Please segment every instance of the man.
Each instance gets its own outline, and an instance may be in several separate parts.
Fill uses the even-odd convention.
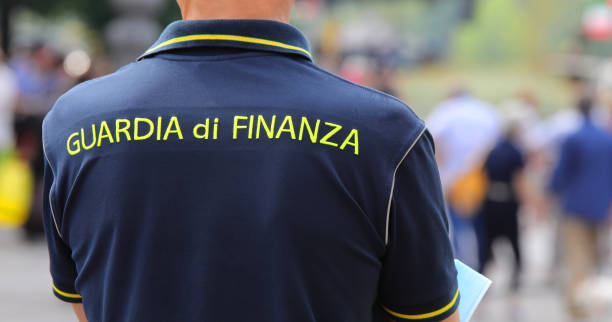
[[[612,203],[612,135],[604,130],[597,127],[590,118],[592,103],[591,98],[582,98],[577,105],[583,117],[583,124],[577,131],[569,136],[562,145],[558,162],[551,181],[551,189],[559,198],[561,208],[565,214],[560,225],[569,273],[567,300],[569,313],[576,318],[584,318],[586,312],[580,304],[579,291],[580,287],[594,272],[598,259],[598,242],[599,236],[609,214]]]
[[[179,2],[184,20],[169,25],[158,41],[139,60],[111,75],[76,87],[58,101],[44,122],[44,143],[46,154],[46,221],[55,296],[76,304],[81,320],[102,321],[370,321],[374,319],[402,320],[457,321],[458,289],[431,137],[412,111],[396,99],[347,82],[314,66],[305,38],[287,23],[293,0],[185,0]]]
[[[521,136],[521,124],[518,118],[508,116],[506,121],[504,134],[497,143],[493,149],[489,152],[483,167],[487,178],[487,192],[476,219],[476,226],[481,229],[482,242],[479,246],[479,271],[483,272],[493,257],[493,244],[499,239],[505,239],[510,243],[514,256],[514,263],[511,284],[512,291],[516,291],[519,286],[522,261],[520,246],[519,211],[523,189],[523,169],[525,163],[523,153],[519,144]]]
[[[453,232],[453,244],[456,256],[462,261],[473,267],[478,267],[478,252],[479,240],[473,217],[475,216],[485,194],[486,184],[486,177],[482,165],[489,150],[494,146],[500,135],[501,125],[497,111],[489,104],[475,98],[461,86],[457,86],[451,90],[449,97],[435,107],[428,119],[427,125],[436,142],[438,153],[437,157],[440,169],[443,188],[447,197]]]

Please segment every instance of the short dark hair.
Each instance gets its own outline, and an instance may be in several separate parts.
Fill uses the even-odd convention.
[[[578,109],[583,116],[589,116],[592,108],[593,102],[592,98],[589,96],[584,96],[579,99],[577,106]]]

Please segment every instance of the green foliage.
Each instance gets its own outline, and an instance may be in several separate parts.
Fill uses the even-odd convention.
[[[74,12],[85,22],[91,27],[100,31],[113,16],[113,12],[108,1],[92,0],[87,1],[79,0],[18,0],[17,6],[29,9],[44,15],[55,15],[66,12]]]
[[[490,63],[523,60],[533,60],[554,52],[563,52],[575,46],[581,32],[581,21],[582,13],[587,4],[595,0],[527,0],[523,1],[509,0],[488,0],[479,2],[475,17],[472,21],[460,27],[456,31],[453,57],[455,62],[464,63]]]
[[[163,8],[158,16],[158,21],[161,26],[165,26],[174,21],[182,19],[179,8],[175,0],[166,0]]]
[[[67,12],[71,12],[76,14],[91,28],[101,32],[108,22],[113,18],[115,13],[112,8],[108,0],[19,0],[15,2],[18,7],[25,8],[46,16],[55,15],[60,15]],[[160,25],[164,26],[173,21],[180,19],[180,13],[175,0],[166,0],[163,8],[158,16],[158,21]]]
[[[459,28],[455,42],[455,58],[460,62],[477,62],[482,63],[503,61],[518,57],[524,57],[528,55],[533,29],[533,22],[529,14],[527,6],[522,6],[515,0],[490,0],[480,2],[474,20]]]

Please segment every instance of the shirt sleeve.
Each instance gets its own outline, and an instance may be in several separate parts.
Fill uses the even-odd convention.
[[[401,163],[396,172],[389,223],[389,240],[381,274],[378,301],[383,310],[395,320],[441,321],[453,314],[458,306],[459,296],[456,271],[448,231],[448,224],[438,171],[435,162],[433,140],[429,133],[425,132],[423,136],[417,141]]]
[[[43,186],[44,184],[43,209],[43,223],[50,256],[50,268],[52,279],[52,290],[55,296],[64,301],[74,303],[78,303],[82,302],[82,298],[75,288],[75,280],[77,276],[76,267],[74,262],[71,257],[71,251],[68,245],[64,241],[61,235],[59,226],[58,218],[54,212],[53,198],[52,191],[54,176],[53,171],[48,161],[45,159]]]

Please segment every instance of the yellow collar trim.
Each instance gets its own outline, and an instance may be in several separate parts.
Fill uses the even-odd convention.
[[[174,38],[163,42],[146,51],[145,54],[148,54],[154,51],[169,45],[179,43],[190,41],[201,40],[217,40],[234,41],[246,43],[250,43],[278,47],[286,49],[294,50],[299,51],[307,55],[312,58],[312,56],[310,52],[300,47],[290,45],[274,41],[263,39],[258,38],[241,36],[231,35],[207,34],[201,34],[197,35],[191,35]]]

